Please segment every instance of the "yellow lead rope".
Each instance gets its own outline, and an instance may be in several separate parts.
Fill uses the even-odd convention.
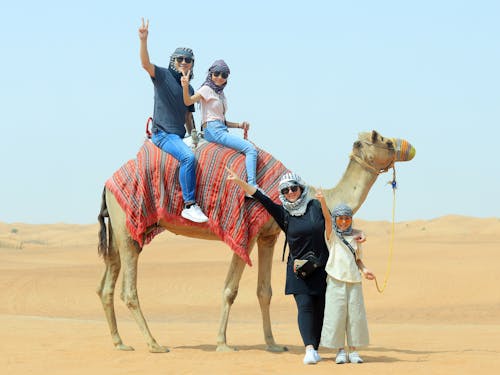
[[[393,253],[395,229],[395,211],[396,195],[395,193],[396,187],[395,170],[393,167],[393,181],[388,183],[392,184],[393,196],[392,219],[392,226],[390,244],[390,249],[387,266],[382,287],[381,289],[375,276],[375,282],[378,292],[382,294],[386,288],[391,269]]]

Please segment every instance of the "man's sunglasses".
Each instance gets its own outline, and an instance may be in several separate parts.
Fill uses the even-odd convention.
[[[193,59],[190,57],[179,56],[175,58],[178,63],[182,63],[183,61],[188,64],[193,62]]]
[[[299,186],[295,185],[294,186],[288,187],[281,189],[281,194],[285,195],[289,193],[290,191],[292,192],[296,192],[299,188]]]
[[[229,75],[228,73],[224,72],[219,72],[215,71],[217,72],[212,72],[212,73],[214,77],[219,77],[220,75],[223,79],[227,79]]]

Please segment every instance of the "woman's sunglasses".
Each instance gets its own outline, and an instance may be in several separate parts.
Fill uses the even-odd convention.
[[[219,77],[220,75],[223,79],[227,79],[229,75],[228,73],[224,72],[212,72],[212,73],[214,77]]]
[[[178,63],[182,63],[183,61],[188,64],[193,62],[193,59],[190,57],[179,56],[175,58]]]
[[[288,187],[281,189],[281,194],[285,195],[289,193],[290,191],[292,192],[296,192],[299,188],[299,186],[295,185],[294,186]]]

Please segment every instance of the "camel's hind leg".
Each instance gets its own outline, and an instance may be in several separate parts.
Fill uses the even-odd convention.
[[[227,274],[223,291],[223,299],[219,330],[217,337],[217,351],[231,351],[235,350],[227,345],[227,341],[226,334],[230,310],[238,293],[239,282],[240,282],[243,271],[246,265],[244,261],[237,255],[233,253],[231,264]]]
[[[288,350],[286,346],[281,346],[276,344],[272,333],[270,314],[270,304],[272,295],[271,278],[274,247],[278,236],[277,234],[263,235],[261,234],[258,238],[257,242],[258,246],[258,274],[257,293],[262,315],[264,336],[268,351],[277,352],[282,352]]]

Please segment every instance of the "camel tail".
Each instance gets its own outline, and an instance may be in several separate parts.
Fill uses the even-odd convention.
[[[105,218],[107,217],[109,218],[106,201],[106,188],[104,188],[102,195],[101,208],[98,217],[99,226],[98,237],[99,241],[98,246],[98,252],[99,256],[105,256],[109,255],[110,248],[108,240],[108,229],[106,225]]]

